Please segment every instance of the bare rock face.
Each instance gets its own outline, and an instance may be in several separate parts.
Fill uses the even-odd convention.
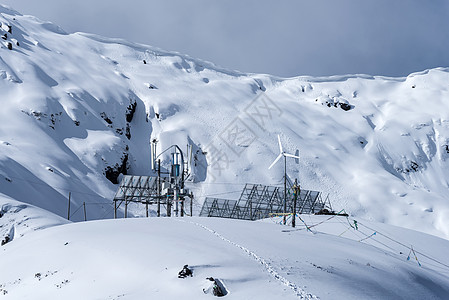
[[[131,100],[130,98],[130,103],[127,108],[126,113],[126,120],[128,123],[132,121],[133,117],[137,107],[137,102],[135,100]]]
[[[128,154],[124,153],[120,163],[116,163],[113,167],[109,166],[104,170],[104,173],[107,179],[114,184],[118,184],[118,178],[120,174],[127,175],[127,171],[128,167],[127,168],[128,158]]]

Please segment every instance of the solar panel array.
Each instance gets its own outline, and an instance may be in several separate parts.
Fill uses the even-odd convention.
[[[141,176],[125,175],[121,182],[119,187],[114,197],[114,201],[122,201],[126,199],[125,201],[146,203],[147,202],[154,202],[155,198],[157,195],[157,177],[147,176]]]
[[[276,214],[284,213],[284,191],[281,187],[268,186],[257,184],[246,184],[243,190],[239,200],[232,200],[216,198],[206,198],[199,216],[252,220],[267,218],[272,214]],[[329,199],[323,200],[319,191],[301,190],[296,199],[296,213],[301,214],[314,214],[327,207],[325,206]],[[293,188],[289,187],[287,190],[286,204],[287,208],[286,213],[292,213],[294,205],[294,197]]]

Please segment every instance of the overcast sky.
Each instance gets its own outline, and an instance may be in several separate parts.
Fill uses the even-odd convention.
[[[23,14],[31,14],[43,20],[50,21],[60,26],[67,32],[88,32],[110,37],[119,37],[130,41],[147,44],[167,50],[172,50],[213,62],[220,66],[245,72],[266,73],[286,77],[301,75],[326,75],[363,73],[374,75],[405,76],[412,72],[440,66],[449,66],[449,0],[443,0],[220,0],[129,0],[125,1],[105,0],[0,0],[4,4],[9,5]]]

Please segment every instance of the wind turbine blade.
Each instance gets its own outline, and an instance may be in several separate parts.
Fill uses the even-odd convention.
[[[269,167],[268,169],[271,169],[280,159],[281,157],[282,159],[283,154],[281,153]]]
[[[280,151],[280,153],[283,153],[283,150],[282,145],[280,140],[280,136],[278,133],[278,140]]]
[[[298,156],[286,153],[284,153],[285,156],[290,157],[297,159],[300,159],[300,157]]]

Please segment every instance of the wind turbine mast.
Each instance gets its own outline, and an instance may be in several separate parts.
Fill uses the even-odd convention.
[[[286,184],[287,180],[286,165],[286,161],[287,157],[295,158],[295,162],[299,163],[299,151],[296,152],[296,155],[289,154],[284,151],[280,140],[280,136],[278,134],[278,140],[280,153],[278,156],[269,167],[268,169],[271,169],[283,156],[284,158],[284,205],[283,214],[284,212],[283,221],[284,226],[286,223],[287,203],[287,193]]]

